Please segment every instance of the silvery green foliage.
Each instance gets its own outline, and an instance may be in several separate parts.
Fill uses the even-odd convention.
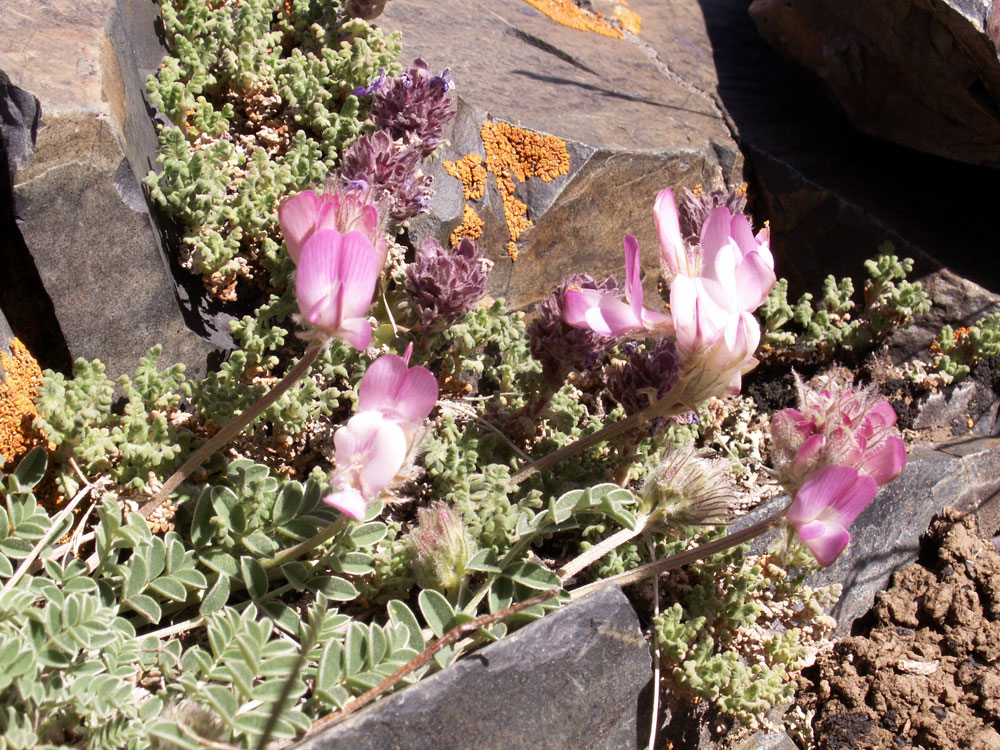
[[[150,472],[163,476],[174,468],[190,443],[190,435],[171,424],[169,417],[178,405],[185,382],[183,364],[177,364],[158,371],[158,361],[162,347],[156,345],[140,361],[133,380],[124,375],[116,381],[126,400],[124,408],[112,410],[112,401],[116,383],[106,378],[104,364],[79,359],[75,362],[72,379],[51,371],[46,371],[37,400],[40,415],[35,422],[63,458],[73,457],[89,475],[107,472],[121,485],[137,488],[146,484]],[[67,487],[71,494],[77,484],[68,476]]]
[[[983,318],[973,325],[955,330],[946,325],[931,346],[933,368],[942,375],[946,383],[958,382],[965,378],[975,365],[1000,354],[1000,315],[996,313]]]
[[[711,556],[689,570],[682,586],[665,586],[666,595],[676,601],[653,620],[665,678],[676,696],[692,695],[711,701],[721,711],[745,725],[757,728],[763,715],[792,699],[795,689],[795,676],[810,660],[819,642],[836,624],[822,612],[838,600],[840,585],[813,590],[805,584],[806,575],[818,567],[798,545],[769,552],[764,558],[750,558],[747,544]]]
[[[763,342],[775,348],[797,347],[815,350],[821,359],[829,358],[838,352],[860,352],[871,348],[898,327],[904,327],[930,309],[931,301],[918,282],[905,281],[913,266],[913,259],[901,259],[892,254],[893,246],[888,242],[881,245],[877,258],[864,262],[868,277],[863,289],[864,306],[856,311],[854,282],[848,277],[838,281],[831,275],[824,280],[821,300],[814,307],[812,293],[805,293],[793,307],[787,300],[788,280],[780,278],[760,310],[764,323]]]
[[[369,84],[383,71],[397,72],[398,40],[341,11],[338,0],[294,0],[275,10],[275,3],[262,0],[214,3],[162,1],[161,9],[167,44],[172,53],[146,85],[152,102],[177,126],[161,128],[158,161],[162,170],[143,179],[153,197],[182,226],[184,264],[223,285],[245,269],[250,260],[278,274],[283,260],[276,237],[276,207],[286,194],[320,184],[340,158],[341,150],[370,127],[366,111],[353,89]],[[239,135],[249,129],[254,137]]]

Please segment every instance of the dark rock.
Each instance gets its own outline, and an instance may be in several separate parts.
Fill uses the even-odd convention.
[[[749,10],[762,35],[782,53],[815,73],[858,130],[925,152],[980,165],[1000,168],[1000,61],[997,56],[996,26],[991,37],[987,28],[993,0],[939,0],[917,3],[907,1],[870,3],[863,0],[793,3],[782,0],[754,0]]]
[[[992,259],[997,245],[990,220],[996,187],[996,171],[916,152],[855,131],[838,107],[823,95],[811,74],[784,60],[762,39],[747,11],[751,0],[698,0],[704,15],[719,83],[718,95],[732,121],[744,151],[751,188],[751,209],[758,220],[770,219],[777,274],[790,280],[790,295],[816,291],[828,273],[864,280],[863,260],[873,256],[881,242],[892,240],[897,255],[916,258],[915,278],[921,278],[943,266],[993,292],[1000,292],[1000,274]],[[643,1],[629,4],[641,13]]]
[[[687,47],[680,37],[658,49],[646,43],[645,37],[616,39],[563,26],[527,5],[487,0],[460,2],[415,1],[388,4],[379,21],[382,26],[403,31],[403,61],[421,55],[435,71],[450,66],[459,111],[445,137],[451,141],[441,154],[442,161],[455,161],[470,153],[486,155],[480,128],[491,119],[563,140],[569,157],[569,173],[546,183],[538,177],[516,182],[515,197],[527,204],[527,218],[535,223],[518,241],[519,260],[513,264],[506,253],[509,236],[495,176],[489,176],[484,198],[467,202],[484,223],[481,246],[495,263],[489,293],[506,297],[513,308],[531,307],[569,274],[583,272],[599,277],[624,273],[623,234],[634,233],[643,245],[646,269],[657,269],[657,242],[652,219],[652,204],[659,189],[741,182],[742,157],[712,96],[678,73],[671,73],[662,55]],[[413,220],[410,235],[419,241],[430,235],[447,245],[451,231],[463,220],[462,186],[438,161],[431,168],[436,192],[430,215]],[[707,47],[702,21],[687,7],[686,29]]]
[[[638,618],[619,588],[608,588],[530,625],[515,634],[476,653],[420,683],[388,697],[339,725],[297,746],[298,750],[345,748],[356,750],[408,750],[412,748],[456,749],[484,748],[568,750],[636,747],[648,728],[648,718],[640,718],[640,695],[652,679],[649,650],[639,628]]]
[[[27,164],[34,150],[38,127],[41,117],[41,109],[37,98],[20,88],[12,84],[6,73],[0,70],[0,140],[6,153],[8,182],[12,182],[16,171]]]

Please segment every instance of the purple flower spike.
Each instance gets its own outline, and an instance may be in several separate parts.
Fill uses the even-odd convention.
[[[341,169],[342,177],[349,182],[361,181],[370,186],[374,195],[388,197],[391,217],[394,221],[403,222],[425,211],[428,207],[431,194],[431,177],[422,173],[420,169],[422,154],[416,146],[395,142],[388,132],[381,130],[369,135],[363,136],[344,153]]]
[[[795,497],[786,514],[786,520],[795,530],[803,544],[813,553],[819,563],[825,567],[832,564],[850,541],[849,526],[874,498],[878,488],[875,480],[851,467],[833,465],[825,467],[811,476],[796,493]]]
[[[445,251],[436,240],[427,237],[422,244],[416,261],[407,267],[405,287],[422,326],[428,328],[437,324],[449,324],[474,308],[486,292],[487,276],[487,265],[482,254],[471,240],[465,239],[451,252]]]
[[[303,248],[296,277],[296,293],[302,318],[325,335],[340,338],[359,350],[367,349],[371,336],[371,326],[366,316],[379,274],[373,245],[361,232],[352,232],[342,236],[337,230],[323,228],[317,231],[307,240]]]
[[[372,118],[378,128],[388,132],[393,140],[417,147],[423,159],[430,156],[440,144],[444,128],[455,113],[447,93],[453,87],[447,69],[438,75],[431,75],[426,64],[422,59],[416,58],[408,71],[376,89],[370,112]]]

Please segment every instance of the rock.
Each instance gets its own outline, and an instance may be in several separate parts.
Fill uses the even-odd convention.
[[[129,66],[137,50],[150,48],[122,34],[108,36],[103,29],[113,1],[93,0],[81,3],[59,2],[42,6],[25,5],[19,13],[4,14],[0,27],[7,38],[19,40],[0,51],[0,65],[19,88],[19,100],[9,93],[3,101],[19,103],[2,131],[13,178],[13,202],[20,232],[3,251],[13,272],[3,303],[12,327],[43,365],[68,371],[71,358],[102,359],[112,376],[130,371],[153,344],[164,344],[163,363],[184,362],[193,378],[205,373],[206,358],[215,346],[189,329],[178,307],[176,286],[161,256],[143,196],[120,142],[126,116],[141,112],[149,130],[153,127],[142,101],[142,75]],[[132,3],[121,2],[132,25],[145,20],[142,32],[156,43],[154,0]],[[44,316],[11,314],[11,309],[35,307],[53,310],[55,321],[45,337],[22,330],[44,324]],[[137,167],[144,175],[150,161],[136,158]],[[33,113],[28,103],[32,93],[41,104]],[[125,93],[125,80],[133,90]]]
[[[436,191],[430,214],[412,221],[410,233],[417,242],[430,235],[446,244],[469,208],[483,224],[481,245],[495,264],[489,293],[505,297],[513,308],[530,308],[566,276],[575,272],[624,275],[623,234],[634,233],[643,245],[645,266],[654,273],[658,266],[652,207],[658,189],[739,183],[743,159],[711,94],[667,67],[662,58],[664,52],[686,48],[683,40],[668,41],[659,49],[647,43],[643,35],[618,39],[567,27],[525,3],[414,0],[407,3],[389,3],[377,22],[386,28],[403,31],[403,61],[420,55],[434,71],[449,67],[456,84],[457,115],[445,136],[451,141],[431,167]],[[483,198],[463,200],[462,183],[448,173],[445,162],[456,163],[471,153],[489,161],[520,154],[520,164],[543,150],[552,180],[532,177],[522,181],[500,166],[488,175]],[[500,190],[506,180],[513,193],[507,197],[507,211],[523,201],[531,226],[516,240],[517,262],[507,257],[511,235]],[[707,38],[692,1],[684,4],[691,35],[698,36],[702,61],[706,60]],[[648,6],[666,29],[666,12],[649,3],[629,6],[642,15]],[[484,147],[484,125],[491,145]]]
[[[850,635],[853,622],[870,609],[877,593],[886,589],[892,573],[917,560],[920,536],[926,531],[933,516],[946,506],[977,514],[984,535],[997,533],[990,528],[993,518],[1000,527],[1000,439],[976,437],[937,446],[919,446],[912,449],[905,470],[898,479],[881,488],[875,499],[858,517],[850,528],[851,542],[835,563],[812,576],[809,581],[813,587],[838,583],[843,586],[842,596],[830,614],[838,621],[837,635]],[[780,497],[757,508],[733,524],[734,529],[743,528],[773,513],[788,502],[787,497]],[[752,548],[760,554],[773,536],[774,532],[754,540]]]
[[[639,715],[640,696],[652,680],[649,650],[639,628],[638,618],[620,589],[610,587],[530,625],[510,637],[470,655],[448,669],[387,698],[296,747],[300,750],[323,750],[349,747],[355,750],[397,750],[434,747],[439,750],[481,748],[572,750],[617,750],[638,745],[638,738],[647,731],[648,719]]]
[[[992,260],[996,242],[990,219],[997,172],[913,151],[855,131],[837,106],[824,97],[811,74],[784,60],[763,40],[749,15],[750,0],[700,0],[718,78],[718,95],[737,133],[747,161],[752,210],[758,220],[769,219],[778,275],[790,279],[790,296],[807,291],[816,292],[827,273],[865,279],[863,264],[886,239],[894,242],[896,254],[917,260],[913,279],[923,277],[943,267],[995,293],[1000,291],[1000,274]]]
[[[1000,61],[997,56],[998,28],[987,29],[991,13],[998,17],[993,0],[939,0],[917,3],[907,1],[872,3],[862,0],[792,3],[781,0],[754,0],[749,11],[762,35],[783,54],[815,73],[858,130],[925,152],[978,165],[1000,167]]]

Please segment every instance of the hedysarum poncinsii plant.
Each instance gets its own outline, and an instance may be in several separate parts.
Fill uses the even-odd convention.
[[[391,354],[383,355],[366,370],[358,389],[358,409],[356,414],[335,433],[336,469],[331,483],[338,489],[323,500],[353,519],[364,520],[367,504],[393,483],[405,478],[412,465],[426,432],[424,425],[438,398],[438,386],[435,376],[423,366],[408,367],[412,349],[412,343],[402,357]]]
[[[415,145],[423,158],[431,156],[440,144],[444,128],[456,113],[447,94],[454,86],[448,75],[448,69],[437,75],[431,75],[426,64],[421,58],[416,58],[409,69],[390,81],[383,78],[373,88],[373,99],[369,112],[378,129],[388,132],[394,141],[407,145]]]

